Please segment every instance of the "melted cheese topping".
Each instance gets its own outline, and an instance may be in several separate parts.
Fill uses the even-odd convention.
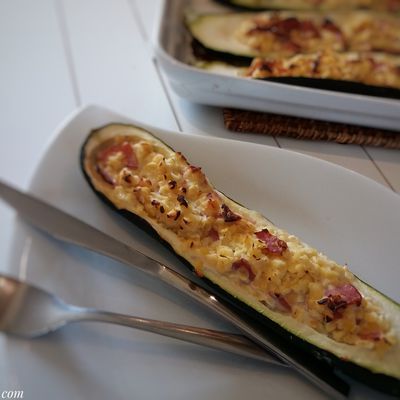
[[[322,49],[334,51],[382,51],[387,53],[400,54],[400,22],[398,18],[383,14],[373,14],[360,11],[345,13],[319,14],[298,13],[294,14],[286,13],[259,13],[243,20],[236,32],[236,39],[252,48],[261,56],[276,53],[288,55],[299,53],[317,52]]]
[[[206,268],[216,271],[247,291],[263,305],[274,311],[286,314],[339,342],[358,345],[383,352],[396,342],[390,324],[383,316],[374,300],[361,295],[352,285],[355,279],[345,266],[339,265],[303,243],[296,237],[276,227],[263,218],[253,218],[255,214],[232,202],[214,189],[200,168],[190,165],[183,155],[139,138],[120,136],[101,145],[92,152],[90,168],[98,190],[106,192],[116,207],[129,210],[151,222],[156,227],[161,227],[171,233],[178,250],[194,267],[197,274],[202,275]],[[328,292],[344,287],[350,288],[361,297],[356,301],[336,307],[328,307],[333,298]],[[126,143],[131,146],[137,162],[134,167],[127,167]],[[117,144],[114,151],[104,151]],[[267,245],[270,238],[274,245]]]

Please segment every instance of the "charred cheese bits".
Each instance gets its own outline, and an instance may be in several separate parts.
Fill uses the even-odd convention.
[[[268,328],[277,330],[293,344],[293,337],[301,338],[302,348],[307,344],[310,356],[330,360],[335,367],[343,367],[346,372],[355,371],[353,376],[362,377],[372,386],[400,395],[400,310],[399,305],[360,281],[344,266],[338,264],[294,236],[274,225],[260,214],[236,203],[214,188],[200,168],[191,164],[181,153],[174,151],[154,136],[138,127],[114,124],[92,131],[82,149],[82,167],[86,178],[96,193],[116,210],[124,210],[123,215],[144,221],[186,261],[200,277],[204,277],[232,296],[232,301],[247,305]]]
[[[344,51],[348,50],[359,51],[372,51],[377,50],[397,53],[400,49],[397,38],[400,32],[400,24],[397,18],[392,18],[385,15],[374,15],[367,13],[358,12],[356,13],[344,13],[328,16],[321,16],[313,14],[302,14],[296,15],[273,13],[261,13],[252,18],[244,19],[236,34],[238,40],[249,45],[255,51],[261,54],[280,53],[288,54],[313,52],[323,49],[329,49],[335,51]]]

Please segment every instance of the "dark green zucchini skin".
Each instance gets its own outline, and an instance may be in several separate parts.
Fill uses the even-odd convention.
[[[275,8],[257,7],[258,6],[250,7],[245,7],[247,6],[237,4],[229,0],[213,0],[217,3],[221,4],[225,6],[228,6],[234,10],[239,11],[262,11],[275,10],[279,10],[279,8]]]
[[[338,92],[355,94],[395,99],[400,99],[400,90],[392,88],[369,85],[352,81],[328,79],[297,77],[279,77],[273,78],[262,79],[262,80],[287,84],[304,87]]]
[[[207,48],[196,39],[192,38],[192,47],[193,55],[198,59],[206,61],[223,61],[235,66],[240,67],[249,67],[253,59],[252,57],[243,56],[239,56],[224,52],[222,52],[210,49]]]
[[[278,347],[284,349],[285,352],[314,373],[346,395],[349,395],[349,386],[340,376],[344,374],[376,390],[396,397],[400,396],[400,380],[383,374],[377,374],[339,358],[334,355],[311,344],[284,329],[278,324],[261,315],[238,298],[231,295],[205,277],[200,277],[206,289],[213,293],[218,299],[254,327]],[[100,127],[92,131],[82,145],[80,155],[80,167],[85,179],[98,198],[111,209],[123,218],[141,229],[164,246],[199,278],[192,265],[184,258],[176,253],[168,242],[161,238],[151,225],[139,216],[127,210],[118,208],[102,193],[95,188],[84,167],[85,151],[86,144]]]
[[[286,11],[294,8],[286,6],[287,7],[281,7],[277,6],[273,7],[261,6],[248,6],[241,4],[236,3],[235,1],[229,0],[214,0],[215,2],[220,4],[231,8],[232,10],[241,11],[255,12],[260,11],[281,11],[283,10]],[[360,6],[352,8],[347,11],[356,10],[372,10],[368,6],[364,7]],[[311,4],[309,10],[313,9]],[[307,10],[306,8],[302,10]],[[389,10],[386,11],[389,12]]]

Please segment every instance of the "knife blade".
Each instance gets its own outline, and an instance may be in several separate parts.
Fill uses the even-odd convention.
[[[320,365],[316,365],[279,346],[279,340],[274,339],[272,334],[261,330],[257,323],[241,316],[223,300],[166,266],[71,215],[27,193],[22,192],[0,180],[0,197],[18,212],[21,217],[36,227],[59,240],[74,244],[104,255],[159,279],[207,307],[232,324],[237,328],[247,337],[265,349],[276,358],[277,363],[281,362],[290,366],[308,380],[331,397],[335,399],[343,399],[347,397],[350,389],[346,381],[339,377],[330,370],[328,374]]]

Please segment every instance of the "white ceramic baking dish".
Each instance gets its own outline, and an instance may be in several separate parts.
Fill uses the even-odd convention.
[[[191,38],[184,25],[184,12],[189,9],[193,9],[197,11],[224,11],[223,7],[215,4],[210,0],[164,0],[162,9],[158,19],[157,29],[154,40],[156,58],[164,70],[174,91],[180,96],[196,103],[261,111],[355,124],[396,130],[400,132],[400,104],[399,100],[309,88],[273,82],[251,80],[247,78],[228,76],[201,70],[190,65],[191,55]]]

